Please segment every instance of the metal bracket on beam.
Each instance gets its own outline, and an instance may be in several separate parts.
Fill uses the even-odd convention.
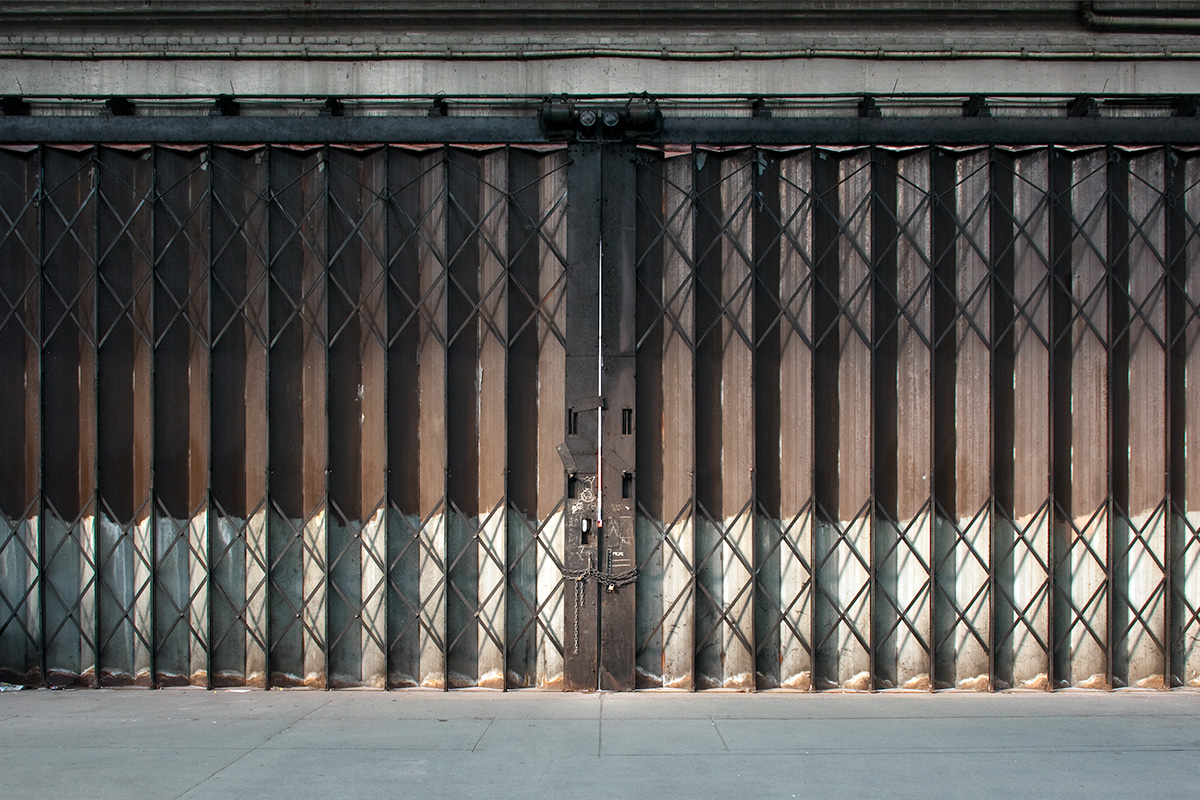
[[[118,117],[130,117],[135,116],[136,108],[135,104],[126,97],[114,96],[105,101],[104,108],[102,112],[104,115]]]
[[[862,98],[858,105],[858,116],[864,118],[878,118],[882,116],[881,110],[873,96],[867,95]]]
[[[984,117],[991,117],[992,113],[985,96],[980,94],[976,94],[969,97],[963,104],[963,117],[977,118]]]
[[[17,96],[5,96],[0,99],[0,112],[5,116],[30,116],[31,112],[31,105],[21,97]]]
[[[445,98],[441,96],[437,96],[432,99],[431,107],[426,115],[431,118],[436,118],[447,117],[449,114],[448,104]]]
[[[1098,118],[1100,114],[1099,108],[1094,97],[1080,95],[1074,98],[1067,104],[1067,116],[1081,118]]]
[[[340,117],[344,116],[344,105],[341,100],[335,97],[328,97],[319,112],[319,116],[326,117]]]
[[[752,105],[751,116],[754,118],[763,119],[772,117],[772,111],[767,105],[764,97],[755,97],[752,101]]]
[[[655,101],[647,96],[634,98],[622,105],[607,104],[582,106],[571,102],[563,96],[545,99],[539,114],[539,124],[548,138],[571,139],[582,141],[616,141],[656,135],[662,128],[662,115]]]
[[[240,106],[232,96],[228,95],[219,95],[215,100],[212,108],[210,111],[210,116],[219,117],[236,117],[240,115]]]
[[[556,449],[563,463],[565,471],[569,474],[574,475],[579,471],[578,465],[574,458],[574,455],[568,443],[564,442],[557,445]]]
[[[1172,116],[1179,117],[1196,117],[1200,108],[1200,96],[1196,95],[1183,95],[1174,99],[1172,103]]]

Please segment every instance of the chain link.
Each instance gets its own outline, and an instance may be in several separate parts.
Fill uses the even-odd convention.
[[[602,572],[589,565],[586,569],[574,570],[562,569],[562,576],[575,582],[575,602],[573,655],[579,655],[579,644],[580,612],[586,601],[585,584],[590,580],[594,580],[599,584],[605,586],[607,592],[613,592],[618,588],[631,585],[636,582],[638,574],[636,567],[622,573]]]

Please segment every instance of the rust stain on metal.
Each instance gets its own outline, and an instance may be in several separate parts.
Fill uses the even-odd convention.
[[[0,679],[51,685],[566,688],[987,690],[1200,686],[1199,621],[1181,612],[1200,593],[1200,489],[1185,446],[1194,436],[1200,245],[1188,230],[1200,202],[1200,157],[1182,149],[717,148],[677,154],[619,146],[347,148],[35,146],[0,154],[0,417],[0,654]],[[562,571],[639,569],[637,586],[578,589]],[[606,410],[598,410],[597,349],[604,353]],[[606,295],[597,296],[600,243],[604,243]]]

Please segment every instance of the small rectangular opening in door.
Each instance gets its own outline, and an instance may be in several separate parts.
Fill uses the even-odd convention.
[[[631,435],[633,432],[633,409],[629,408],[622,408],[622,435]]]

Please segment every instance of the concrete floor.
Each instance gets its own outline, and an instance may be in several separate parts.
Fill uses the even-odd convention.
[[[128,690],[25,691],[0,693],[0,798],[254,798],[422,798],[426,797],[537,798],[902,798],[1196,798],[1200,793],[1200,692],[940,694],[591,694],[459,692],[286,691],[173,689],[160,691]]]

